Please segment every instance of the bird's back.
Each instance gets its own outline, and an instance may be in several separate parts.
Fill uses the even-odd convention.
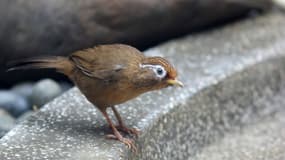
[[[113,45],[105,45],[99,46],[81,51],[73,53],[70,57],[71,61],[75,64],[75,69],[73,73],[70,77],[87,98],[90,101],[96,105],[100,108],[100,106],[107,107],[111,105],[119,104],[124,102],[137,96],[136,94],[132,93],[131,79],[135,73],[134,71],[139,68],[140,63],[144,57],[142,53],[136,49],[126,45],[117,44]]]

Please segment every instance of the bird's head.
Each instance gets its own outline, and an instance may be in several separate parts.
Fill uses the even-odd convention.
[[[164,88],[170,86],[176,86],[183,87],[183,83],[178,80],[177,79],[177,72],[176,70],[170,62],[165,59],[161,57],[147,57],[140,66],[142,72],[140,73],[145,85],[151,90],[154,90]]]

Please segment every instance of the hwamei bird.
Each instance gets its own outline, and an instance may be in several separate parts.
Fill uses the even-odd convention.
[[[161,89],[170,86],[184,86],[181,82],[177,80],[177,71],[167,60],[161,57],[147,57],[134,47],[122,44],[112,44],[108,45],[99,45],[95,47],[75,52],[67,57],[56,56],[33,58],[23,60],[16,63],[8,70],[27,69],[54,68],[57,71],[65,75],[74,82],[74,83],[90,102],[98,108],[106,119],[113,132],[113,134],[106,137],[121,141],[133,150],[136,150],[133,140],[123,137],[118,130],[138,136],[138,132],[136,129],[126,127],[118,111],[116,110],[115,105],[123,103],[140,95],[146,92]],[[114,125],[106,111],[109,106],[111,108],[118,122],[118,126]]]

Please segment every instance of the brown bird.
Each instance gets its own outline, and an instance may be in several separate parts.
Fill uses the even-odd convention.
[[[166,59],[159,57],[146,57],[137,49],[127,45],[119,44],[113,44],[109,45],[100,45],[95,47],[72,53],[70,56],[66,57],[55,56],[49,57],[33,58],[24,60],[14,65],[14,67],[8,70],[24,69],[53,68],[70,78],[91,103],[95,105],[101,112],[107,121],[113,131],[113,135],[106,136],[109,138],[116,139],[124,143],[130,148],[137,150],[132,140],[123,137],[118,130],[131,134],[138,135],[138,131],[136,129],[126,127],[121,117],[115,107],[115,105],[123,103],[138,96],[143,93],[150,91],[164,88],[170,86],[184,86],[181,82],[176,79],[177,75],[177,71],[175,69]],[[106,111],[108,107],[111,107],[118,121],[118,127],[113,124]]]

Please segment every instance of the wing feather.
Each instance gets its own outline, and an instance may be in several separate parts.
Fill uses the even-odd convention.
[[[105,81],[109,81],[118,80],[123,77],[130,76],[134,69],[135,71],[144,57],[144,55],[136,49],[132,47],[126,45],[118,44],[114,44],[112,45],[101,45],[91,48],[73,53],[70,57],[71,61],[73,61],[75,65],[81,72],[87,76],[94,78],[101,79]],[[132,68],[131,70],[128,68]]]

